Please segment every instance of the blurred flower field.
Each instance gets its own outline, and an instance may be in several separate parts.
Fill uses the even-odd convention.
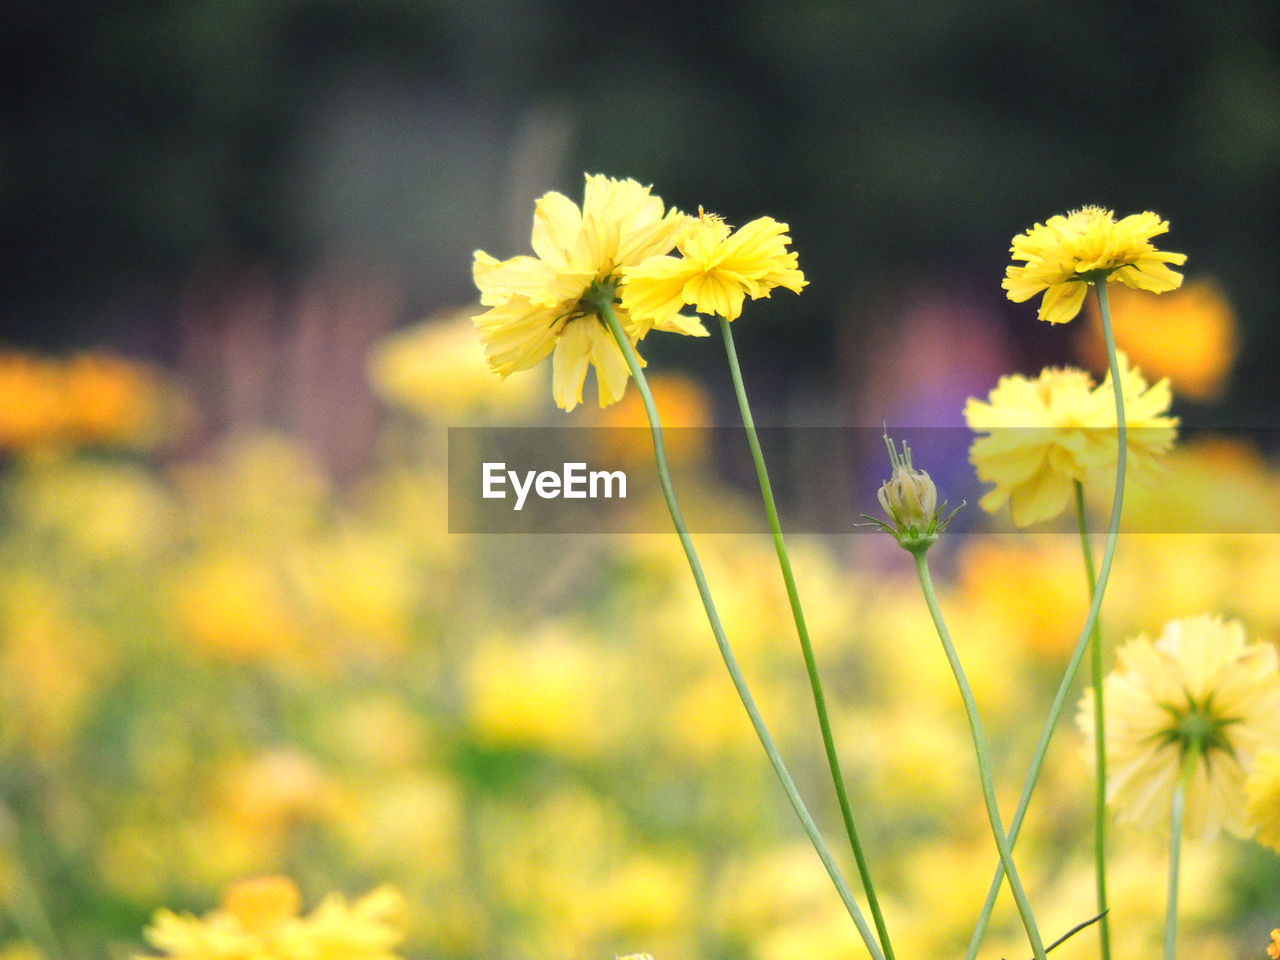
[[[205,915],[238,880],[276,874],[294,880],[308,909],[334,890],[354,899],[386,885],[400,892],[404,958],[606,958],[643,951],[663,960],[859,958],[865,954],[843,908],[787,809],[723,670],[673,535],[465,536],[447,533],[446,426],[542,422],[551,392],[531,374],[495,385],[467,321],[446,317],[389,337],[370,358],[371,382],[387,406],[375,460],[341,487],[288,435],[237,433],[188,453],[173,441],[200,410],[161,371],[99,353],[61,361],[6,352],[0,368],[0,959],[121,960],[149,951],[142,934],[160,908]],[[995,864],[960,705],[906,558],[872,536],[790,537],[851,796],[901,957],[961,955]],[[997,517],[984,533],[945,536],[938,547],[942,591],[993,746],[997,793],[1010,806],[1088,602],[1077,540],[1058,533],[1014,533]],[[1209,611],[1241,619],[1252,642],[1280,639],[1280,535],[1125,534],[1103,610],[1108,665],[1122,639]],[[821,826],[839,825],[771,544],[764,535],[697,538],[726,626],[767,718]],[[1025,880],[1050,939],[1093,916],[1091,757],[1077,728],[1062,723],[1019,847]],[[1183,848],[1183,943],[1188,957],[1260,957],[1280,916],[1280,855],[1262,845],[1222,836]],[[1280,529],[1280,470],[1253,449],[1227,439],[1178,446],[1165,460],[1187,512],[1252,511],[1260,529]],[[1165,836],[1118,824],[1113,833],[1111,912],[1118,958],[1150,957],[1160,945]],[[657,400],[689,423],[707,422],[712,404],[698,384],[655,376]],[[687,502],[726,512],[754,510],[702,463]],[[1021,957],[1027,951],[1012,905],[1003,901],[981,957]],[[1058,960],[1095,956],[1095,941],[1082,935],[1053,951]],[[641,422],[625,403],[582,423]],[[1154,355],[1138,359],[1152,378],[1179,372]],[[1195,381],[1203,392],[1221,390],[1222,363]]]

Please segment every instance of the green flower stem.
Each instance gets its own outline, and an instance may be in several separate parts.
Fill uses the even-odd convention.
[[[1083,626],[1051,706],[1031,763],[1009,832],[1009,843],[1011,848],[1015,843],[1034,789],[1043,766],[1051,738],[1083,659],[1098,618],[1115,555],[1122,507],[1127,454],[1127,430],[1124,412],[1124,401],[1111,322],[1104,284],[1097,284],[1095,288],[1099,301],[1103,332],[1107,350],[1117,412],[1117,469],[1110,520],[1095,592]],[[1002,862],[997,866],[964,960],[974,960],[990,919],[1004,874],[1004,866]]]
[[[602,318],[620,348],[639,391],[650,424],[659,479],[670,515],[684,551],[718,647],[735,688],[778,779],[804,830],[813,845],[874,960],[885,960],[883,952],[802,800],[752,697],[726,637],[699,560],[675,497],[667,464],[661,426],[648,385],[629,340],[621,328],[611,304],[602,301],[597,304]]]
[[[9,862],[15,878],[13,893],[6,906],[18,934],[38,948],[43,955],[52,959],[64,956],[62,945],[41,899],[31,871],[26,870],[26,861],[22,854],[23,843],[16,816],[7,804],[0,803],[0,836],[14,853]]]
[[[1018,911],[1032,948],[1035,960],[1046,960],[1046,952],[1026,895],[1012,858],[1012,845],[1004,829],[996,801],[987,747],[975,701],[944,621],[936,597],[926,558],[927,545],[912,551],[923,593],[935,626],[962,697],[974,744],[985,805],[1004,872],[1008,878]]]
[[[722,316],[718,318],[737,399],[759,482],[766,512],[808,675],[827,759],[843,820],[879,939],[887,960],[894,960],[891,943],[863,850],[859,840],[837,754],[818,670],[789,557],[784,541],[770,481],[747,397],[729,321]]]
[[[1172,799],[1168,892],[1163,947],[1164,960],[1175,960],[1176,949],[1178,896],[1181,844],[1185,814],[1185,799],[1186,789],[1200,756],[1199,746],[1194,744],[1187,752]]]
[[[1095,822],[1094,843],[1097,908],[1100,915],[1099,928],[1101,960],[1111,960],[1107,896],[1105,844],[1106,838],[1106,754],[1101,625],[1098,617],[1093,620],[1090,645],[1092,653],[1091,657],[1094,719],[1095,725]],[[1074,481],[1076,512],[1087,582],[1091,602],[1097,591],[1097,581],[1088,531],[1082,482]]]

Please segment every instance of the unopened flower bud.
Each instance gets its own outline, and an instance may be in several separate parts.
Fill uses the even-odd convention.
[[[907,462],[900,462],[894,467],[893,476],[883,484],[878,492],[878,498],[885,512],[901,526],[925,529],[935,514],[937,503],[936,487],[926,471],[912,469]]]
[[[920,553],[928,548],[952,519],[959,508],[942,520],[941,515],[947,504],[939,507],[936,487],[926,471],[913,468],[910,447],[903,441],[900,452],[886,434],[884,439],[889,452],[892,469],[891,478],[884,482],[877,493],[879,501],[892,524],[870,517],[866,518],[895,537],[904,548],[912,552]]]

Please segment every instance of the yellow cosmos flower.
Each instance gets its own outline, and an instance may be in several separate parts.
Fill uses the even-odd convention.
[[[622,269],[671,250],[690,219],[675,209],[664,211],[663,201],[635,181],[588,174],[582,208],[558,192],[549,192],[537,201],[531,240],[535,256],[519,256],[500,262],[482,250],[474,253],[473,276],[487,311],[474,317],[491,368],[502,376],[535,366],[553,352],[553,393],[556,403],[567,412],[582,401],[582,390],[588,367],[595,368],[601,408],[622,398],[629,375],[623,354],[598,314],[598,299],[615,300]],[[652,328],[705,337],[700,322],[686,317],[667,317],[662,323],[634,324],[624,307],[616,310],[620,324],[634,343]]]
[[[177,960],[308,960],[340,957],[344,960],[400,960],[391,949],[404,938],[395,920],[404,907],[401,896],[389,887],[381,887],[349,905],[341,895],[331,894],[308,917],[299,915],[301,897],[295,885],[284,877],[263,877],[237,883],[226,892],[222,906],[200,918],[160,909],[145,934],[147,941],[164,955]]]
[[[789,226],[767,217],[757,218],[734,232],[718,216],[701,211],[697,223],[677,241],[681,257],[661,256],[623,270],[622,304],[636,320],[657,326],[669,322],[686,304],[707,315],[720,315],[731,321],[739,317],[745,297],[766,298],[778,285],[797,293],[808,283],[797,266],[797,253],[787,250]]]
[[[1064,216],[1058,215],[1012,239],[1011,259],[1025,261],[1023,265],[1009,265],[1002,285],[1011,300],[1021,303],[1044,291],[1038,317],[1054,324],[1069,321],[1079,313],[1089,283],[1120,281],[1128,287],[1158,293],[1174,290],[1182,283],[1182,276],[1166,264],[1182,265],[1186,254],[1161,252],[1151,244],[1151,238],[1168,231],[1168,223],[1150,211],[1115,220],[1113,212],[1090,205]]]
[[[1256,830],[1256,840],[1280,852],[1280,750],[1268,749],[1259,754],[1245,785],[1247,801],[1246,814],[1248,825]]]
[[[1108,802],[1118,809],[1121,820],[1153,825],[1165,817],[1184,764],[1194,752],[1193,770],[1187,788],[1186,831],[1189,836],[1213,836],[1221,826],[1239,834],[1245,834],[1245,778],[1263,748],[1280,746],[1280,670],[1274,645],[1247,642],[1242,624],[1207,615],[1170,621],[1154,643],[1143,635],[1129,641],[1119,650],[1116,668],[1104,679],[1103,690],[1107,719],[1105,743],[1108,772]],[[1093,691],[1089,689],[1080,704],[1077,720],[1089,743],[1087,755],[1092,758],[1094,730]]]
[[[963,412],[970,429],[987,434],[974,440],[969,456],[980,480],[997,485],[979,500],[983,509],[994,513],[1008,503],[1012,520],[1019,528],[1058,516],[1073,499],[1074,483],[1111,480],[1116,463],[1116,414],[1110,376],[1097,388],[1088,373],[1074,368],[1045,368],[1037,379],[1018,375],[1002,376],[986,402],[970,397]],[[1127,427],[1127,463],[1135,482],[1150,482],[1158,473],[1157,455],[1167,451],[1175,437],[1179,419],[1165,415],[1172,399],[1167,379],[1150,386],[1122,352],[1118,356]]]

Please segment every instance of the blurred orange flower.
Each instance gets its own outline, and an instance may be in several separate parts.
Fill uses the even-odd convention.
[[[1145,368],[1153,378],[1168,377],[1176,393],[1200,401],[1212,400],[1222,395],[1239,348],[1236,321],[1230,302],[1221,287],[1213,281],[1200,278],[1164,296],[1155,298],[1117,284],[1109,293],[1116,347],[1127,352],[1134,364]],[[1091,322],[1082,328],[1076,347],[1087,366],[1098,368],[1106,366],[1106,356],[1099,323]],[[1086,305],[1092,316],[1097,316],[1096,302],[1090,299]]]
[[[165,411],[174,406],[172,390],[152,367],[102,352],[85,352],[66,360],[41,358],[14,351],[0,351],[0,449],[92,445],[125,446],[150,446],[165,434]]]

